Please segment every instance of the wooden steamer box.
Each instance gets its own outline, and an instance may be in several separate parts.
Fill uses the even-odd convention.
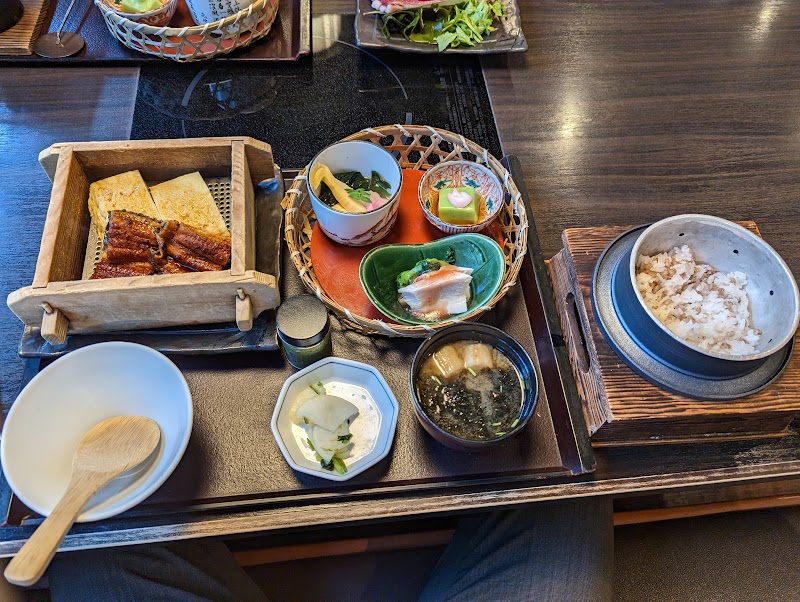
[[[235,321],[241,330],[251,329],[253,318],[279,304],[278,284],[274,276],[255,271],[256,234],[255,227],[254,187],[275,175],[270,145],[245,137],[172,140],[97,142],[55,144],[40,154],[39,161],[53,183],[51,197],[32,285],[10,293],[7,306],[27,325],[41,326],[43,336],[50,344],[62,343],[68,334],[102,332]],[[89,184],[95,181],[137,168],[149,186],[198,170],[206,181],[213,179],[224,189],[225,215],[229,203],[232,252],[230,268],[224,271],[114,278],[99,280],[82,279],[89,241],[91,220],[88,208]]]
[[[594,269],[600,256],[607,246],[631,227],[568,228],[562,235],[564,247],[548,264],[569,356],[593,446],[688,441],[757,438],[783,435],[792,421],[800,412],[800,355],[797,351],[799,334],[795,334],[795,350],[782,375],[763,390],[743,398],[726,401],[701,401],[665,391],[641,378],[619,358],[605,340],[593,312],[591,296]],[[759,235],[755,222],[739,222],[745,227]]]

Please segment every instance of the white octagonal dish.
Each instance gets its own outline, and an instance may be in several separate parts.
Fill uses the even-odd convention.
[[[383,459],[390,452],[398,416],[398,403],[391,389],[377,369],[369,365],[341,358],[328,357],[298,372],[286,380],[280,392],[271,421],[271,429],[278,445],[288,464],[296,471],[335,481],[345,481],[359,474]],[[350,427],[353,446],[345,461],[349,471],[342,475],[322,468],[309,444],[305,430],[293,420],[293,408],[301,401],[312,395],[309,384],[320,382],[324,385],[327,394],[339,396],[353,403],[359,410],[359,414]]]

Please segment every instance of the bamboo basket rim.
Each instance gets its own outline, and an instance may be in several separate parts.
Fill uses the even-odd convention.
[[[475,321],[496,305],[516,283],[527,249],[528,216],[521,195],[508,171],[488,150],[467,139],[462,135],[430,126],[406,125],[395,124],[364,129],[341,140],[364,140],[380,145],[388,150],[399,150],[397,142],[400,137],[405,152],[401,152],[401,169],[428,169],[433,166],[426,161],[431,154],[440,155],[444,153],[439,147],[440,142],[449,142],[454,148],[438,162],[463,158],[462,152],[476,156],[476,162],[484,164],[500,178],[505,194],[503,214],[517,217],[520,223],[501,226],[504,239],[502,246],[506,260],[505,273],[499,290],[487,304],[476,308],[467,314],[435,324],[421,325],[391,324],[383,320],[358,316],[328,296],[317,281],[310,255],[311,230],[308,218],[314,211],[302,212],[303,201],[308,199],[307,180],[308,165],[300,171],[287,191],[282,202],[285,213],[284,235],[291,259],[306,289],[313,294],[338,316],[347,327],[365,334],[419,338],[427,336],[453,324]],[[408,153],[418,151],[420,159],[413,163],[408,160]],[[431,142],[427,148],[419,141],[423,137],[431,137]],[[392,144],[382,145],[380,139],[393,136]],[[295,216],[298,212],[302,216],[300,227],[295,224]]]
[[[94,0],[94,4],[109,18],[117,24],[130,30],[147,34],[175,37],[184,37],[192,35],[205,35],[213,30],[220,29],[239,23],[243,19],[249,17],[253,12],[257,12],[273,0],[257,0],[251,5],[235,14],[211,23],[200,25],[180,27],[173,27],[165,26],[159,27],[137,22],[122,16],[115,11],[103,0]]]

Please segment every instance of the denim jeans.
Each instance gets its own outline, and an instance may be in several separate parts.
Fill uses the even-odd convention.
[[[520,600],[586,602],[611,601],[613,593],[613,516],[610,499],[587,499],[542,503],[511,510],[469,515],[461,519],[451,542],[443,554],[420,597],[425,602],[452,600],[477,601],[513,601]],[[114,601],[260,601],[268,598],[236,563],[227,548],[219,541],[201,541],[174,544],[105,549],[58,554],[48,571],[53,602]]]

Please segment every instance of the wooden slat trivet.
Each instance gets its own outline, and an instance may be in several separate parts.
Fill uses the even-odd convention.
[[[694,440],[713,440],[753,438],[783,435],[792,419],[800,413],[800,338],[796,333],[795,351],[783,375],[764,390],[744,398],[728,401],[699,401],[665,391],[644,380],[624,364],[605,341],[599,329],[592,309],[591,294],[593,272],[599,257],[608,244],[631,227],[568,228],[562,235],[564,247],[548,264],[572,366],[593,445],[616,445]],[[739,222],[743,226],[760,235],[754,222]]]
[[[0,55],[22,56],[31,55],[33,44],[38,37],[49,5],[49,0],[21,0],[24,7],[24,12],[19,22],[11,28],[0,34]]]

